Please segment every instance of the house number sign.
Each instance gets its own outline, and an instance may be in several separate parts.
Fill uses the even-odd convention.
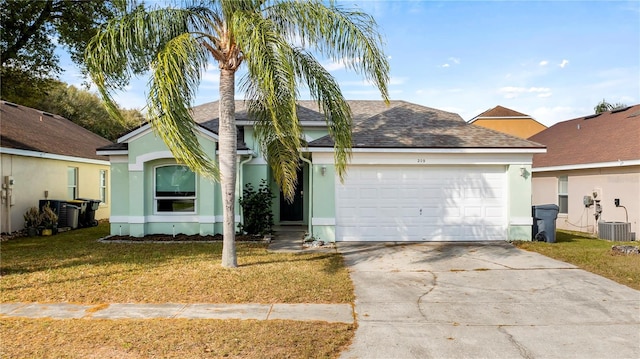
[[[425,163],[428,161],[424,158],[418,158],[417,161],[417,163]]]

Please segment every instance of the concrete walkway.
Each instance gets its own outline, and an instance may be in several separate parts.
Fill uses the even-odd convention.
[[[188,319],[222,319],[320,321],[346,323],[353,323],[355,318],[352,304],[283,304],[279,303],[269,304],[259,304],[255,303],[243,304],[183,303],[162,303],[158,304],[136,303],[115,303],[96,305],[90,305],[63,303],[0,303],[0,317],[48,318],[57,319],[153,319],[161,318]],[[294,253],[306,251],[301,244],[305,233],[305,228],[297,226],[276,227],[276,234],[269,246],[269,251]],[[321,251],[327,249],[312,249]],[[329,250],[335,251],[335,247]]]
[[[87,305],[64,303],[1,303],[0,308],[0,316],[7,317],[66,319],[210,319],[275,320],[318,321],[348,323],[353,323],[354,317],[352,306],[348,304],[219,304],[197,303],[185,304],[169,303],[157,304],[117,303],[101,305]]]

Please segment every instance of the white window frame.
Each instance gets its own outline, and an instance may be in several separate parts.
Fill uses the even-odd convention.
[[[99,173],[99,195],[101,202],[101,204],[107,204],[108,194],[107,190],[108,172],[107,170],[100,170]]]
[[[79,169],[78,167],[67,167],[67,194],[68,198],[71,193],[73,193],[73,194],[70,199],[73,200],[77,198],[79,193],[78,189]],[[73,171],[73,183],[70,183],[69,173],[72,169]]]
[[[568,176],[559,176],[558,179],[558,198],[559,214],[568,214]],[[566,203],[566,207],[563,212],[563,207],[561,203],[561,198],[564,198]],[[565,184],[564,186],[561,184]]]
[[[154,215],[172,215],[197,214],[197,196],[198,192],[197,183],[197,176],[194,172],[194,182],[195,194],[192,196],[157,196],[157,169],[165,167],[186,167],[190,171],[187,166],[178,164],[166,164],[164,165],[159,165],[154,167],[153,176],[153,186],[154,210]],[[158,204],[159,200],[193,200],[193,211],[158,211]]]

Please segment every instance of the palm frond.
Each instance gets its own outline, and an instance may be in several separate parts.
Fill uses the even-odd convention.
[[[117,106],[113,100],[113,93],[127,85],[133,75],[141,74],[151,69],[153,76],[150,85],[148,100],[149,114],[153,128],[167,144],[176,158],[190,167],[196,172],[209,177],[218,178],[217,168],[207,157],[200,147],[194,132],[194,123],[188,110],[200,80],[200,74],[206,67],[207,58],[194,32],[210,32],[213,13],[210,9],[203,7],[195,7],[182,9],[166,8],[147,9],[142,6],[138,6],[130,12],[107,22],[89,44],[85,52],[87,68],[112,117],[123,120]]]
[[[301,145],[302,130],[297,117],[296,106],[297,97],[295,64],[291,62],[291,48],[284,37],[277,31],[272,22],[254,13],[242,13],[236,12],[232,24],[233,30],[237,37],[238,45],[242,48],[248,72],[241,85],[246,95],[249,113],[256,122],[255,129],[256,136],[276,181],[288,200],[293,198],[296,185],[296,173],[299,167],[299,153]]]
[[[281,33],[289,35],[289,41],[297,40],[302,41],[302,45],[329,57],[336,61],[341,61],[349,68],[363,75],[379,89],[384,100],[388,101],[389,64],[382,49],[383,39],[377,29],[377,23],[373,17],[361,11],[349,9],[344,9],[332,2],[328,6],[317,0],[305,1],[278,1],[265,8],[265,16],[273,21]]]
[[[168,146],[176,159],[190,167],[193,171],[210,178],[219,179],[219,173],[218,168],[202,149],[195,132],[195,124],[190,113],[190,105],[195,97],[202,73],[206,69],[207,59],[206,53],[197,40],[190,33],[185,33],[170,40],[156,56],[152,64],[153,77],[150,86],[150,91],[147,103],[152,125],[155,131]]]

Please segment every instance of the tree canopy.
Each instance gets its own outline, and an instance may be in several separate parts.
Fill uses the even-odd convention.
[[[88,42],[95,34],[99,25],[114,15],[115,9],[112,5],[112,1],[47,0],[34,1],[12,0],[0,0],[2,31],[0,42],[0,51],[2,55],[0,62],[3,69],[7,68],[13,71],[20,71],[32,77],[43,78],[57,74],[62,70],[59,66],[59,59],[55,52],[56,42],[67,48],[76,63],[82,64],[84,51]]]
[[[617,103],[613,104],[609,103],[604,99],[602,101],[597,104],[594,108],[595,115],[596,114],[597,114],[618,109],[627,107],[627,105],[623,103]]]

